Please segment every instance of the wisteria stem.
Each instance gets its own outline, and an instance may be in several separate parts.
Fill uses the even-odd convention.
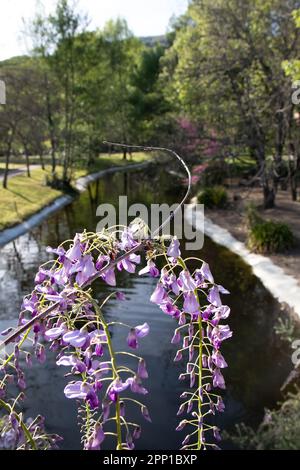
[[[109,352],[111,358],[111,362],[113,375],[114,380],[119,377],[117,367],[115,354],[113,348],[111,337],[108,325],[104,318],[100,309],[96,302],[90,296],[90,300],[93,305],[98,316],[100,317],[107,340],[107,344]],[[116,418],[117,436],[117,450],[123,450],[122,443],[121,418],[120,401],[117,395],[116,406],[116,413],[115,420]]]
[[[15,415],[23,431],[27,438],[30,443],[33,450],[37,450],[37,448],[34,439],[33,439],[31,434],[24,422],[22,420],[16,412]],[[10,413],[12,411],[9,405],[2,400],[0,398],[0,406],[4,408]]]
[[[202,405],[201,401],[202,381],[202,321],[201,314],[199,314],[198,321],[198,325],[199,345],[198,368],[198,391],[199,389],[198,398],[198,410],[199,420],[201,420],[201,424],[198,429],[198,442],[197,449],[200,450],[202,446]],[[197,294],[197,289],[196,288],[195,293],[195,294],[197,301],[200,307],[198,292]]]

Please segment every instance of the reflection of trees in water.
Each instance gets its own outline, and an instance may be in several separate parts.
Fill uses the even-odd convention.
[[[65,224],[68,230],[67,229],[68,238],[70,238],[70,239],[74,237],[74,232],[73,228],[74,220],[76,216],[75,206],[72,204],[65,206],[64,215],[66,224],[65,222]],[[61,243],[62,239],[61,235],[60,238],[59,242]]]
[[[290,356],[286,354],[286,346],[274,333],[274,324],[280,312],[280,307],[253,274],[251,269],[237,256],[206,238],[205,243],[199,255],[212,266],[217,282],[226,286],[232,292],[226,299],[232,310],[230,325],[234,333],[232,340],[224,345],[224,351],[230,367],[225,371],[228,387],[225,398],[227,402],[226,414],[217,418],[222,421],[222,429],[241,419],[249,424],[260,420],[265,406],[273,407],[280,398],[279,390],[291,368]],[[96,206],[103,202],[117,205],[119,195],[123,193],[129,195],[128,203],[141,202],[146,204],[166,202],[172,203],[178,201],[179,195],[173,189],[174,182],[172,177],[163,170],[155,168],[138,172],[126,172],[106,177],[92,184],[89,190],[81,194],[74,202],[58,212],[30,233],[19,238],[1,250],[1,266],[5,271],[5,280],[0,284],[1,318],[16,316],[19,310],[22,296],[30,292],[33,286],[34,276],[39,264],[50,257],[45,250],[47,245],[55,246],[61,243],[64,239],[73,238],[75,232],[85,227],[94,230],[96,225]],[[112,303],[104,313],[110,316],[110,311],[115,313],[119,311],[123,320],[148,311],[143,301],[146,296],[139,278],[118,272],[118,286],[129,296],[129,301]],[[172,346],[168,345],[164,350],[158,374],[163,376],[160,382],[161,389],[182,386],[176,382],[180,364],[173,378],[171,371],[173,367]],[[150,312],[154,327],[153,347],[158,349],[166,338],[161,336],[162,314],[154,305]],[[94,284],[99,296],[113,290],[100,281]],[[114,339],[118,340],[117,329],[114,333]],[[156,356],[152,361],[158,361]]]
[[[91,213],[94,214],[96,213],[97,205],[98,207],[99,193],[99,180],[97,180],[93,185],[89,185],[88,187],[89,201],[90,201]]]

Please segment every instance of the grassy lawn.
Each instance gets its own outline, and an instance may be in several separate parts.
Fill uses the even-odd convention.
[[[9,169],[12,170],[18,169],[21,168],[25,168],[26,164],[25,161],[23,164],[19,163],[10,163],[9,165]],[[0,170],[2,170],[2,172],[5,168],[5,164],[4,162],[0,162]]]
[[[18,223],[22,221],[48,204],[61,195],[61,192],[53,189],[45,185],[45,172],[40,169],[32,170],[32,176],[29,178],[23,174],[13,177],[8,180],[8,188],[6,189],[0,188],[0,230]]]
[[[226,162],[231,168],[235,173],[239,175],[256,168],[256,162],[251,157],[247,156],[244,155],[238,159],[234,159],[231,157],[226,158],[225,160]]]
[[[123,160],[123,154],[119,153],[113,154],[110,156],[106,154],[101,155],[89,169],[81,169],[80,166],[74,170],[74,175],[75,179],[86,174],[100,171],[109,168],[113,166],[121,166],[131,164],[141,163],[150,159],[154,155],[149,153],[143,152],[137,152],[132,154],[132,159],[127,154],[127,160]]]
[[[46,170],[36,169],[32,169],[31,178],[29,178],[24,174],[13,177],[8,180],[8,188],[4,189],[0,185],[0,231],[23,221],[27,218],[52,202],[64,193],[46,186],[45,181],[47,173],[50,175],[50,166],[46,166]],[[73,179],[76,179],[89,173],[99,171],[111,167],[143,162],[151,158],[150,154],[140,152],[134,154],[131,160],[123,160],[122,154],[115,154],[110,157],[106,155],[101,155],[90,170],[82,169],[78,167],[74,171]],[[58,173],[62,170],[58,167]]]

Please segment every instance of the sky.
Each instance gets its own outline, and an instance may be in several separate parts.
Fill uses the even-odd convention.
[[[186,9],[188,4],[188,0],[77,0],[78,7],[79,11],[87,13],[90,20],[90,28],[102,27],[106,21],[112,18],[122,17],[126,19],[131,30],[136,36],[151,36],[164,34],[167,30],[170,18],[174,15],[177,16],[183,13]],[[38,0],[0,0],[0,60],[4,60],[13,56],[27,53],[30,48],[30,44],[22,32],[24,28],[23,20],[27,20],[34,17]],[[56,0],[42,0],[46,12],[49,13],[55,10]]]

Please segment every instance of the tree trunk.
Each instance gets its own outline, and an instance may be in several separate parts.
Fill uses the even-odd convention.
[[[274,208],[275,204],[276,192],[274,188],[270,188],[268,184],[265,184],[263,188],[264,202],[263,207],[264,205],[264,209],[269,209]]]
[[[39,156],[40,156],[40,161],[42,170],[45,171],[45,167],[43,155],[41,152]]]
[[[27,173],[27,177],[31,177],[30,170],[30,166],[29,155],[27,150],[25,150],[26,164]]]
[[[10,146],[6,153],[5,170],[3,180],[3,188],[6,189],[7,189],[7,183],[9,168],[10,150]]]
[[[297,201],[298,193],[298,174],[300,166],[300,159],[298,156],[296,162],[289,162],[290,182],[291,196],[293,201]]]
[[[53,141],[51,144],[52,146],[51,152],[52,168],[52,172],[54,175],[56,168],[56,154],[55,149],[53,145]]]
[[[123,151],[123,160],[126,160],[127,158],[127,151],[126,147]]]
[[[48,123],[50,136],[51,146],[52,171],[53,175],[55,173],[56,167],[56,143],[54,127],[54,119],[53,119],[51,103],[50,98],[50,93],[48,79],[47,75],[45,75],[45,83],[46,95],[47,117]]]
[[[291,193],[292,199],[293,201],[297,201],[297,184],[295,180],[297,179],[294,177],[292,177],[291,182]]]

